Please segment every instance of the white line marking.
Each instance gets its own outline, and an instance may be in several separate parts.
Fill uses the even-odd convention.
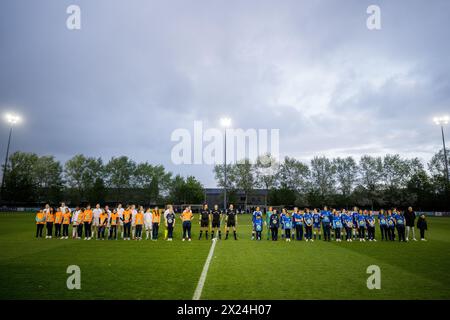
[[[218,233],[220,229],[218,229],[216,234],[216,238],[213,238],[211,247],[203,268],[200,278],[195,291],[194,293],[193,300],[200,300],[201,295],[204,285],[208,271],[210,263],[212,259],[215,247],[217,240]],[[220,225],[222,225],[223,220],[223,216],[220,222]],[[212,236],[215,234],[213,233],[210,235]]]
[[[215,238],[212,240],[212,244],[208,255],[206,260],[199,280],[196,289],[194,293],[193,300],[199,300],[203,289],[207,274],[211,260],[213,256],[214,250],[217,241]]]

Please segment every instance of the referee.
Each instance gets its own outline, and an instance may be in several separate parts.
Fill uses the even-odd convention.
[[[208,205],[205,203],[203,206],[203,207],[200,212],[199,221],[200,226],[199,241],[202,237],[203,231],[205,231],[205,237],[208,241],[208,229],[210,221],[210,210],[208,209]]]
[[[230,204],[229,209],[226,213],[226,228],[225,226],[226,233],[225,240],[229,239],[228,238],[229,232],[229,228],[232,227],[233,229],[233,231],[234,239],[237,240],[236,228],[237,222],[237,214],[234,208],[233,204]]]

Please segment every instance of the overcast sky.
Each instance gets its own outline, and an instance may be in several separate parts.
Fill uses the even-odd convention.
[[[217,127],[219,118],[225,114],[233,119],[233,127],[280,129],[280,153],[308,161],[315,155],[338,156],[382,155],[392,153],[428,160],[441,146],[440,130],[432,122],[433,116],[450,112],[450,0],[412,1],[349,0],[309,1],[265,0],[93,1],[33,1],[1,0],[0,5],[0,112],[14,111],[22,115],[25,121],[14,130],[12,149],[54,156],[62,162],[79,153],[108,160],[113,156],[127,155],[134,160],[162,164],[175,173],[196,175],[207,187],[216,186],[211,166],[201,165],[174,165],[171,160],[171,133],[178,128],[192,129],[194,119],[203,121],[205,127]],[[66,28],[66,9],[71,3],[81,6],[81,30],[71,31]],[[380,5],[382,30],[371,31],[366,28],[367,8],[370,4]],[[5,155],[8,127],[3,120],[0,127],[0,155]]]

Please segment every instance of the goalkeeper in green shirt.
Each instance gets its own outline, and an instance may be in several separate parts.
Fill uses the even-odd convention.
[[[267,235],[267,240],[269,240],[271,235],[270,222],[270,218],[273,213],[273,208],[271,207],[270,206],[266,213],[266,217]]]

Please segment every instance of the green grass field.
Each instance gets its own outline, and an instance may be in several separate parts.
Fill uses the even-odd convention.
[[[429,218],[428,242],[414,242],[404,243],[380,242],[326,243],[322,241],[308,242],[287,242],[251,241],[250,216],[239,216],[238,242],[232,239],[219,241],[216,246],[202,293],[201,299],[450,299],[450,218]],[[192,299],[197,284],[211,245],[211,241],[198,241],[198,224],[194,223],[192,242],[181,242],[181,223],[176,226],[174,242],[158,241],[95,241],[44,239],[35,239],[34,215],[25,213],[0,213],[0,299]],[[78,265],[81,269],[81,290],[68,290],[66,286],[67,275],[66,270],[69,265]],[[369,265],[378,265],[381,269],[381,290],[369,290],[366,285],[367,276],[366,269]]]

